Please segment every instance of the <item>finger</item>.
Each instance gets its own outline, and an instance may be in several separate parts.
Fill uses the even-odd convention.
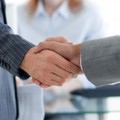
[[[63,73],[65,70],[66,71],[74,75],[75,75],[79,74],[80,70],[80,67],[77,66],[70,62],[64,58],[58,55],[56,55],[56,57],[54,61],[54,64],[59,67],[63,69],[64,71],[62,73],[64,74],[67,72]],[[60,73],[62,72],[60,72],[56,71],[60,74]],[[58,70],[60,70],[59,68]]]
[[[36,84],[39,85],[43,84],[39,81],[33,78],[32,79],[31,81]]]
[[[52,86],[49,86],[42,84],[39,86],[45,89],[49,88],[50,87]]]
[[[73,64],[74,63],[69,62],[68,65],[66,65],[64,69],[69,71],[70,72],[75,76],[79,74],[81,70],[80,71],[80,67]]]
[[[51,74],[52,72],[51,77],[58,82],[63,82],[67,79],[73,76],[73,74],[72,73],[67,71],[56,65],[54,65],[51,69]]]
[[[32,82],[43,88],[47,88],[51,86],[49,86],[44,84],[35,79],[31,80],[34,81]]]
[[[60,54],[63,50],[63,47],[62,49],[60,45],[64,43],[52,42],[42,42],[40,43],[36,46],[34,47],[33,52],[36,53],[37,53],[43,50],[51,50],[56,52]]]
[[[36,79],[32,78],[32,82],[38,85],[39,86],[41,86],[43,83]]]
[[[62,86],[63,84],[63,82],[58,82],[55,80],[48,80],[43,82],[39,85],[44,84],[46,86]]]
[[[34,47],[33,52],[33,53],[37,53],[42,51],[43,50],[48,49],[48,50],[52,48],[53,46],[51,43],[51,41],[50,43],[48,42],[42,42],[40,43],[36,46]],[[50,44],[50,47],[49,45]]]
[[[80,70],[80,67],[77,66],[73,64],[72,63],[61,56],[57,54],[54,53],[54,56],[50,56],[48,60],[49,62],[55,64],[56,66],[57,67],[53,66],[50,66],[49,69],[51,68],[51,71],[57,75],[61,76],[61,77],[65,78],[67,78],[65,77],[70,75],[71,77],[71,74],[75,75],[79,74]]]
[[[72,45],[73,44],[68,44],[56,42],[51,41],[53,42],[43,42],[39,43],[36,47],[35,46],[33,52],[36,53],[37,53],[43,50],[48,49],[46,50],[51,50],[56,52],[64,57],[66,57],[66,53],[65,55],[63,54],[67,52],[71,53],[69,52],[73,53],[72,52],[70,48]],[[70,51],[67,50],[68,48],[69,50]]]
[[[73,56],[73,52],[72,45],[64,44],[65,43],[51,42],[41,42],[40,44],[35,47],[34,46],[33,53],[37,53],[43,50],[50,50],[55,52],[67,59],[69,60],[73,59],[72,56]]]
[[[71,43],[71,42],[67,40],[63,37],[50,37],[46,39],[45,42],[54,42],[67,43],[67,44]]]
[[[60,77],[56,75],[56,76],[51,73],[46,74],[45,72],[44,74],[39,75],[41,76],[41,79],[38,75],[37,79],[34,79],[33,82],[38,85],[39,85],[43,84],[47,86],[56,85],[60,85],[65,81],[63,81],[61,77],[60,79]],[[38,80],[38,78],[39,78],[39,79]]]
[[[34,78],[32,78],[31,82],[35,83],[37,80]],[[40,82],[40,81],[39,80],[39,82]]]
[[[66,74],[65,77],[61,77],[60,75],[62,74],[59,75],[54,73],[51,73],[50,77],[52,77],[54,81],[56,81],[58,83],[63,84],[70,78],[71,78],[72,75],[69,73]],[[66,71],[65,70],[65,72],[66,72]],[[68,79],[68,77],[69,77],[69,78]]]
[[[62,79],[60,79],[60,77],[57,78],[57,76],[56,77],[53,77],[54,75],[52,74],[51,75],[47,75],[47,77],[45,76],[44,79],[41,78],[38,81],[37,79],[34,79],[34,83],[38,85],[41,86],[41,84],[44,84],[45,86],[53,86],[54,84],[55,86],[61,86],[64,83],[62,80]],[[59,80],[58,79],[59,78]],[[55,80],[54,79],[55,79]],[[57,79],[57,80],[56,79]]]
[[[47,85],[52,86],[61,86],[65,83],[61,82],[58,82],[55,80],[50,80],[49,84]]]

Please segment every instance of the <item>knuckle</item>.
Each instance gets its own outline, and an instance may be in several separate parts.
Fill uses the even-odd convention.
[[[47,41],[45,42],[49,41],[47,42],[52,41],[53,37],[48,37],[45,41]]]
[[[44,42],[40,42],[38,45],[39,47],[43,47],[44,46]]]
[[[40,51],[44,50],[46,46],[45,42],[41,42],[37,45],[37,49],[41,50]]]
[[[59,36],[60,39],[65,40],[65,38],[61,36],[60,38]]]
[[[63,42],[67,42],[66,38],[65,37],[61,37],[61,39]]]

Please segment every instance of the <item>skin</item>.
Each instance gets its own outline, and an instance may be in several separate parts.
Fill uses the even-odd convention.
[[[37,53],[43,50],[51,50],[57,53],[65,58],[71,62],[75,65],[79,67],[80,69],[80,73],[82,74],[83,72],[81,68],[80,67],[80,49],[81,45],[80,44],[76,45],[74,45],[68,42],[67,41],[65,38],[61,37],[52,37],[48,38],[45,42],[41,42],[38,46],[35,47],[34,52],[35,53]],[[33,83],[34,82],[39,85],[40,85],[42,84],[37,81],[38,80],[33,79]],[[42,83],[43,87],[50,87],[48,86],[44,86]]]
[[[46,87],[55,85],[56,86],[62,86],[66,81],[72,77],[73,77],[79,73],[80,71],[79,67],[78,67],[67,60],[56,53],[52,51],[48,50],[44,50],[35,54],[33,52],[35,48],[31,48],[27,53],[24,58],[22,63],[21,64],[20,68],[27,72],[30,76],[34,78],[33,81],[38,84],[42,86],[40,87]]]
[[[37,53],[43,50],[48,49],[46,50],[51,50],[59,54],[70,61],[74,64],[80,67],[80,49],[81,45],[79,44],[75,45],[71,44],[67,44],[66,39],[62,37],[53,37],[49,38],[44,42],[39,43],[36,47],[34,51],[34,53]]]
[[[66,80],[71,78],[72,77],[76,75],[80,72],[80,68],[76,66],[79,66],[79,62],[76,61],[76,58],[72,59],[71,60],[67,57],[59,52],[60,51],[52,50],[59,53],[60,54],[59,57],[58,56],[55,52],[54,54],[54,56],[52,51],[43,51],[39,53],[37,52],[41,57],[38,57],[38,55],[34,56],[36,57],[36,60],[32,58],[35,58],[33,57],[29,57],[34,55],[31,54],[30,56],[26,55],[24,60],[21,65],[21,68],[25,71],[31,76],[33,77],[33,82],[34,82],[42,87],[46,88],[47,87],[52,86],[50,85],[55,85],[59,86],[63,85],[64,82],[66,82]],[[43,0],[44,7],[48,15],[52,16],[54,12],[58,9],[58,7],[62,4],[63,0]],[[46,42],[56,42],[54,41],[61,43],[65,43],[71,45],[72,45],[71,43],[67,42],[67,40],[59,38],[56,40],[52,40],[51,38],[46,40],[48,41]],[[66,68],[65,63],[68,64],[68,61],[65,59],[68,59],[71,61],[67,67],[69,66],[69,70]],[[52,61],[57,61],[55,60],[59,61],[63,61],[61,62],[55,63]],[[54,72],[52,71],[51,72],[50,68],[54,68]],[[61,73],[56,70],[57,69],[61,69]],[[77,68],[77,70],[73,71],[74,67],[75,67]],[[37,61],[35,63],[33,66],[33,61]],[[66,73],[67,75],[65,76],[61,76]],[[53,58],[56,56],[57,56],[57,59]],[[43,43],[41,43],[40,46],[42,46]],[[27,53],[33,53],[31,51]],[[60,55],[61,55],[65,58],[62,58]],[[47,58],[45,58],[43,60],[43,56]],[[38,63],[37,59],[38,61],[39,59],[40,63]],[[71,65],[70,65],[72,61],[73,64]],[[45,68],[44,67],[44,66],[49,66]],[[71,73],[71,69],[73,70]],[[53,54],[50,56],[48,55]],[[53,64],[50,66],[48,65]],[[46,55],[46,56],[43,55],[47,54]],[[72,67],[73,65],[75,66],[73,67]],[[62,67],[65,66],[65,68]],[[61,67],[60,65],[61,63]],[[54,75],[52,74],[54,73]],[[45,64],[47,65],[44,65]],[[32,66],[34,67],[31,67]]]
[[[63,1],[64,0],[43,0],[44,7],[46,12],[47,12],[49,16],[52,16],[55,11],[56,11]]]

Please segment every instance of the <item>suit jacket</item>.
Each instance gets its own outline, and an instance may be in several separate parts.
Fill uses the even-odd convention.
[[[99,86],[116,82],[119,82],[120,80],[120,36],[112,36],[114,37],[110,37],[93,41],[83,43],[81,47],[81,56],[82,66],[85,73],[88,79],[96,85]]]
[[[11,28],[6,25],[5,8],[4,4],[4,0],[0,0],[0,120],[16,120],[18,116],[18,112],[17,95],[16,87],[15,83],[14,76],[18,75],[19,76],[27,78],[28,76],[25,72],[18,68],[28,50],[33,46],[32,44],[26,41],[22,38],[20,36],[16,35],[13,34]]]

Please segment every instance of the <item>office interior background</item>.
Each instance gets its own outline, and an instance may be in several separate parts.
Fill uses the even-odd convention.
[[[119,15],[120,7],[120,0],[89,0],[91,1],[99,7],[97,8],[99,8],[105,22],[108,29],[108,33],[109,35],[113,35],[120,34],[120,13]],[[15,24],[17,24],[17,20],[16,13],[17,5],[22,4],[28,0],[19,0],[21,1],[15,0],[5,0],[7,4],[7,8],[8,22],[9,24],[14,30],[16,33],[16,28]],[[14,26],[13,24],[14,22]]]
[[[101,14],[102,14],[103,19],[105,22],[107,28],[107,32],[109,36],[116,35],[120,35],[120,0],[91,0],[93,3],[97,5],[99,9]],[[6,5],[7,11],[8,23],[12,28],[15,34],[16,32],[17,34],[17,6],[24,3],[25,2],[27,1],[25,0],[6,0],[7,7]],[[112,114],[107,116],[106,114],[106,120],[111,120],[113,119],[118,120],[120,119],[119,114],[120,113],[116,114]],[[107,106],[111,109],[112,107],[114,110],[114,106],[110,106],[110,104],[114,102],[114,101],[109,100],[107,104],[109,104],[109,106]],[[116,104],[118,103],[113,103]],[[118,107],[120,107],[119,105]]]

